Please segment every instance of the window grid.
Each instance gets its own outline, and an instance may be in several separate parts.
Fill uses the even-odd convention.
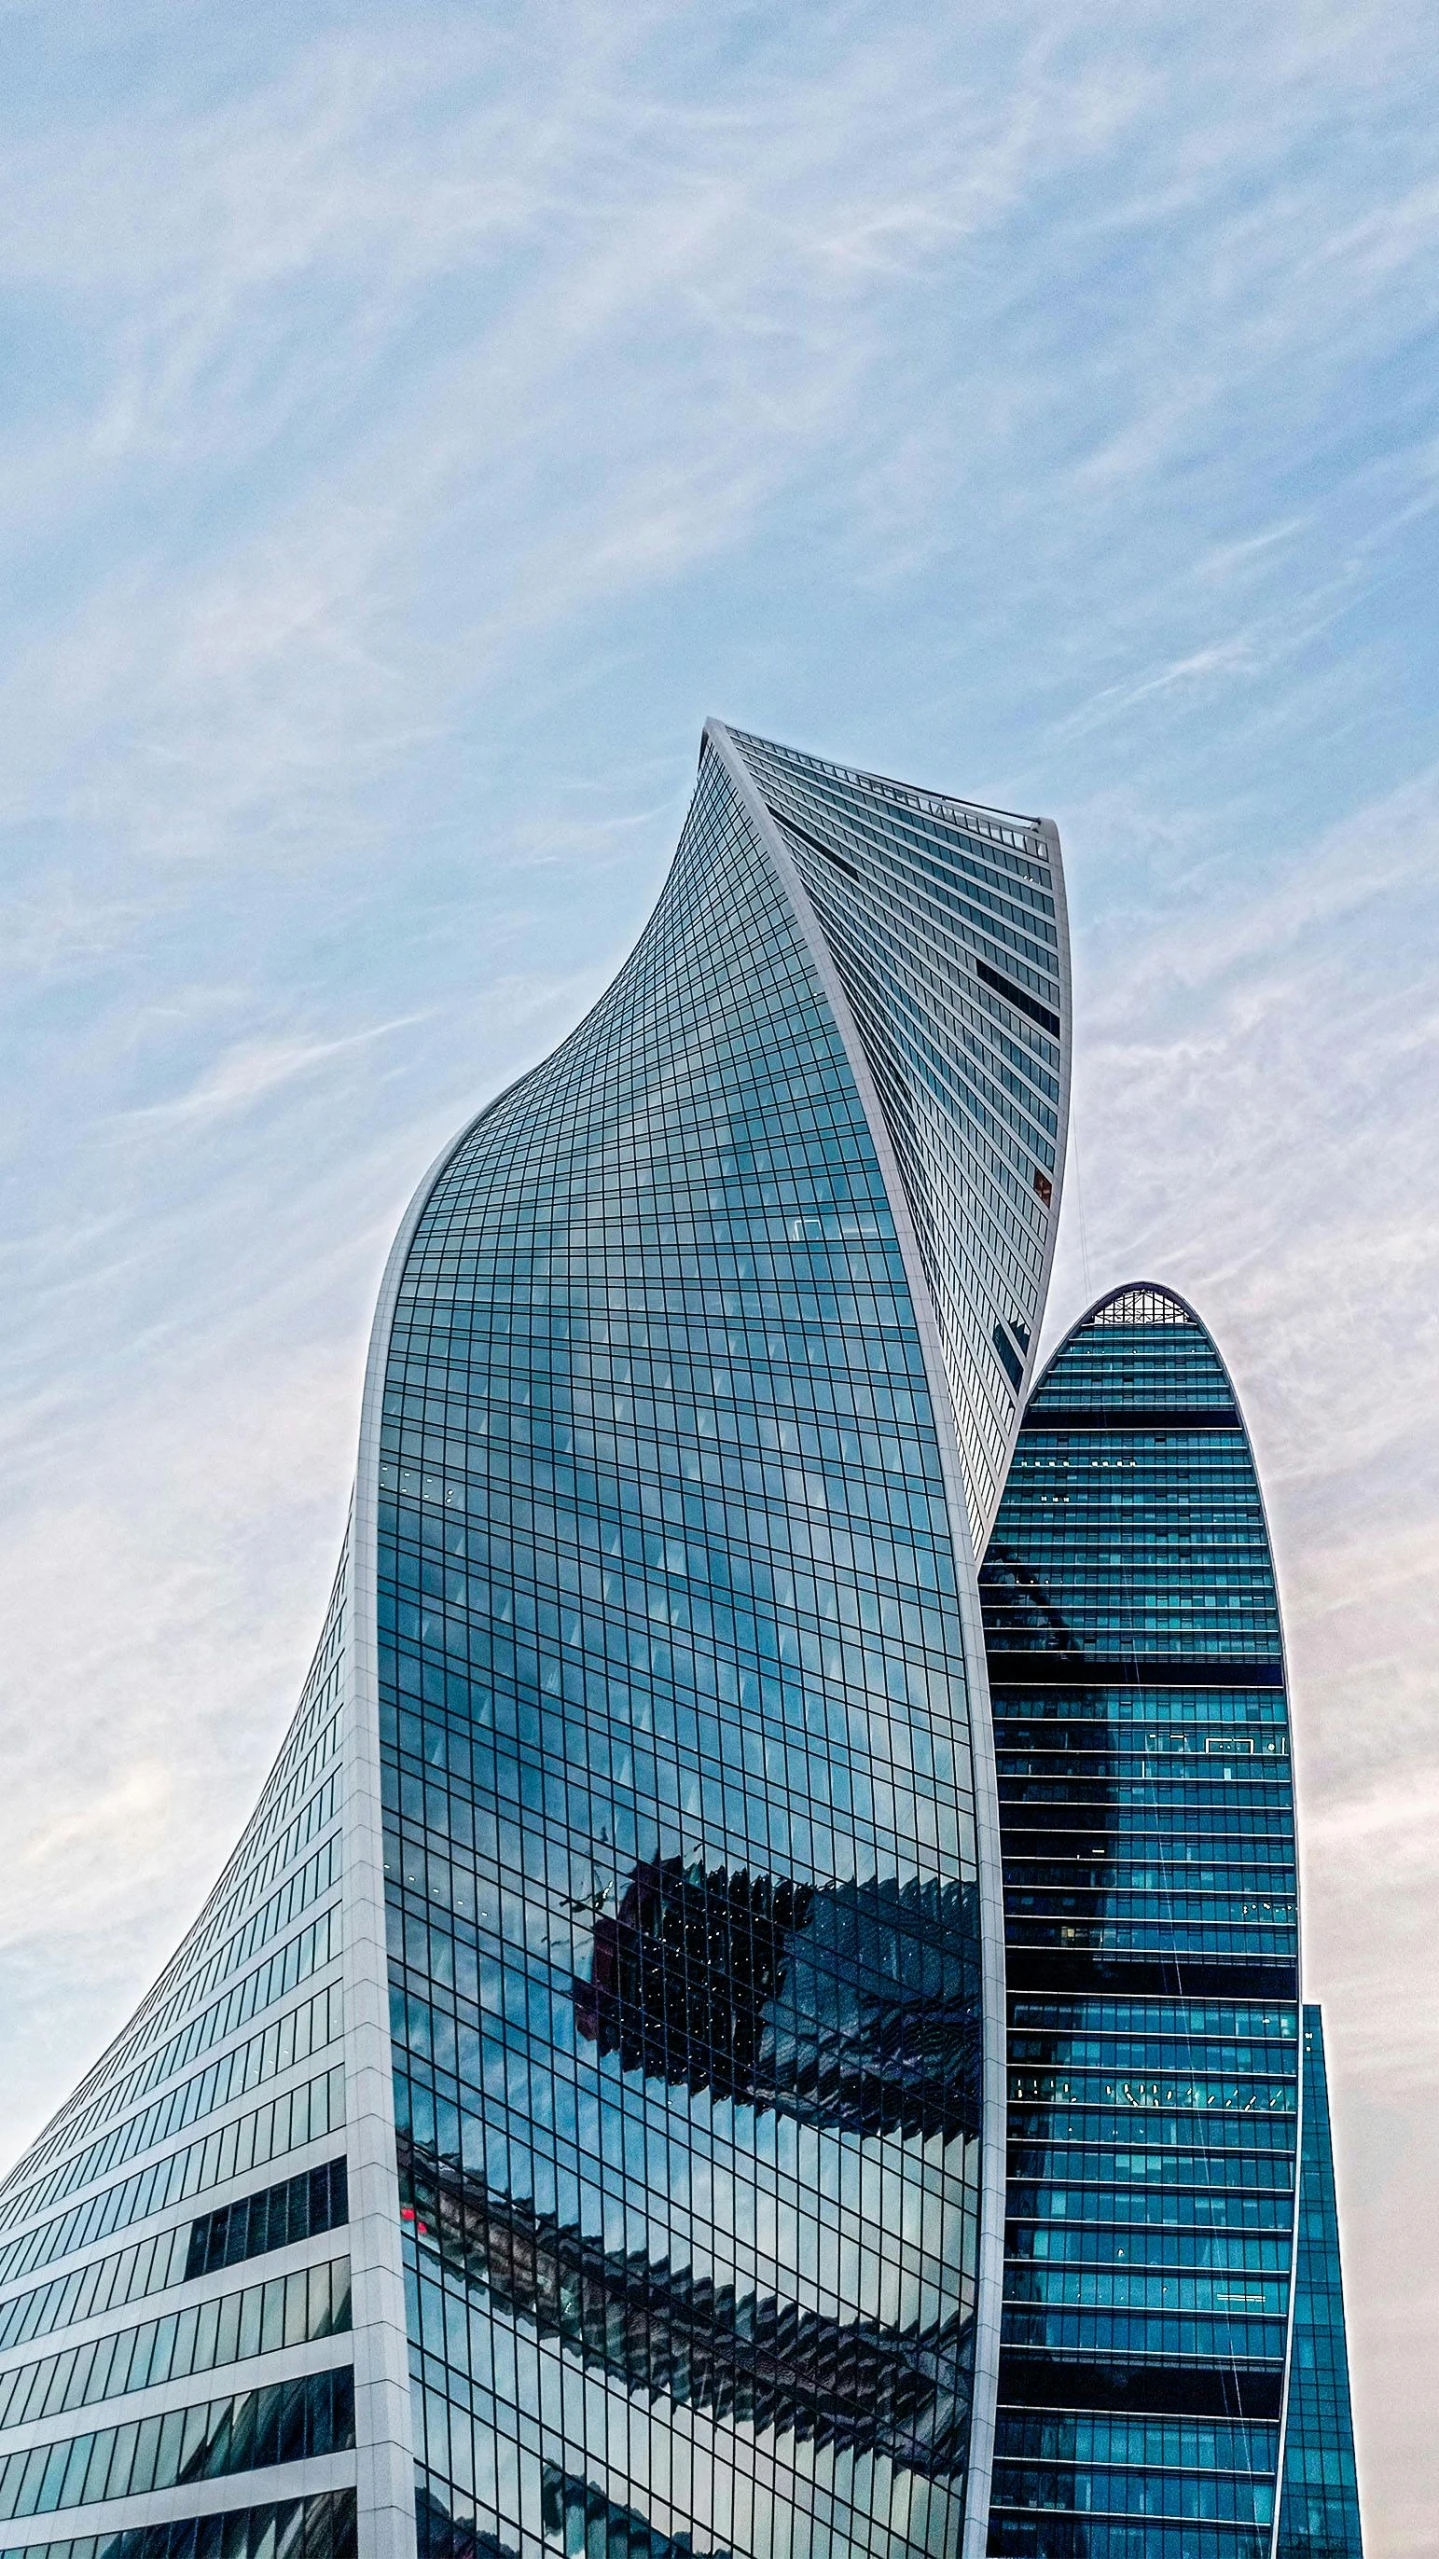
[[[990,2551],[1266,2559],[1272,2539],[1291,2276],[1300,2058],[1293,1808],[1278,1607],[1258,1485],[1232,1390],[1208,1335],[1177,1299],[1148,1287],[1116,1294],[1061,1345],[1030,1401],[981,1576],[1000,1784],[1009,1958],[1009,2171],[1004,2334]]]
[[[116,2532],[36,2543],[0,2552],[0,2559],[356,2559],[356,2500],[353,2488],[247,2508],[230,2508],[217,2513],[158,2524],[128,2527]]]
[[[883,1181],[855,1086],[793,918],[718,757],[708,754],[671,883],[633,959],[588,1024],[482,1119],[439,1177],[415,1234],[396,1304],[385,1383],[378,1569],[392,1993],[422,2529],[475,2529],[487,2551],[548,2530],[639,2532],[656,2552],[687,2530],[700,2551],[929,2553],[956,2531],[962,2496],[977,2212],[979,2010],[972,1787],[955,1555],[921,1345]],[[965,1065],[930,1088],[969,1236],[1006,1271],[1005,1313],[1034,1311],[1044,1223],[1030,1168],[1012,1175],[1021,1126],[1051,1162],[1056,1053],[1020,1014],[989,1050],[975,981]],[[931,2004],[933,2049],[905,2066],[862,2060],[844,2007],[854,1962],[885,1963]],[[896,943],[890,992],[935,1060],[914,947]],[[978,1446],[991,1473],[1004,1429],[983,1388]],[[991,1198],[1014,1208],[1014,1239],[988,1215]]]
[[[7,2430],[179,2378],[340,2333],[351,2325],[349,2263],[345,2259],[325,2262],[175,2311],[0,2374],[0,2430]]]

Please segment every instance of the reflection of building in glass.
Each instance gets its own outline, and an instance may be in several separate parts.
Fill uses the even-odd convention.
[[[820,2124],[866,2133],[894,2130],[978,2137],[981,2117],[981,1980],[976,1886],[958,1883],[870,1881],[820,1888],[690,1867],[679,1857],[635,1870],[614,1917],[596,1919],[590,1975],[574,1984],[578,2031],[627,2068]]]
[[[1272,1563],[1254,1463],[1225,1369],[1194,1314],[1165,1289],[1118,1290],[1071,1331],[1031,1395],[982,1574],[999,1778],[1006,1900],[1010,2086],[1005,2304],[990,2550],[1079,2559],[1268,2559],[1273,2538],[1287,2361],[1301,2066],[1294,1824],[1283,1655]],[[1347,2412],[1322,2059],[1310,2060],[1287,2516],[1323,2398]],[[1312,2247],[1333,2271],[1329,2288],[1306,2265]],[[1306,2379],[1306,2321],[1317,2342]]]
[[[862,2321],[837,2321],[783,2300],[736,2294],[736,2288],[616,2250],[510,2197],[494,2197],[480,2179],[400,2138],[402,2219],[415,2221],[417,2237],[501,2307],[572,2347],[587,2363],[620,2379],[627,2389],[805,2440],[885,2451],[906,2467],[944,2476],[963,2466],[969,2437],[970,2369],[965,2322],[956,2319],[927,2332],[899,2332]]]
[[[0,2439],[14,2546],[138,2559],[209,2548],[223,2514],[225,2559],[559,2559],[979,2557],[999,2347],[1003,1930],[974,1555],[992,1523],[1043,1305],[1060,1184],[1069,1014],[1062,889],[1053,829],[819,763],[711,725],[674,870],[631,960],[573,1036],[467,1128],[423,1186],[393,1254],[373,1337],[353,1517],[324,1635],[297,1717],[250,1825],[196,1926],[137,2014],[0,2191],[0,2377],[83,2350],[99,2401],[32,2374]]]

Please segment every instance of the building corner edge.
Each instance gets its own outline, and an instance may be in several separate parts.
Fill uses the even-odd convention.
[[[971,1733],[982,1972],[983,2094],[971,2413],[962,2538],[957,2559],[985,2559],[998,2397],[1006,2185],[1007,2014],[1003,1885],[997,1778],[985,1642],[961,1451],[935,1311],[898,1163],[853,1013],[811,903],[770,813],[723,721],[708,718],[702,739],[718,756],[790,905],[843,1043],[879,1161],[917,1321],[938,1436],[957,1571]],[[1058,1170],[1062,1174],[1069,1088],[1066,1044]],[[1043,1283],[1047,1287],[1057,1225],[1059,1187],[1057,1181]],[[1041,1325],[1037,1320],[1028,1356],[1032,1367]],[[1061,938],[1069,993],[1067,934]],[[1046,836],[1058,853],[1058,836],[1050,825]],[[1020,1391],[1013,1436],[1024,1404]]]
[[[371,1330],[363,1388],[356,1478],[351,1502],[349,1628],[345,1748],[345,1859],[346,2101],[355,2372],[358,2559],[416,2559],[415,2456],[399,2202],[389,1996],[379,1713],[377,1551],[382,1404],[394,1313],[411,1243],[436,1179],[468,1129],[444,1148],[415,1191],[388,1257]]]

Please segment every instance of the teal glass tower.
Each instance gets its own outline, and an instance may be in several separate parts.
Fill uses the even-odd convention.
[[[1295,2259],[1293,2329],[1285,2447],[1276,2559],[1363,2559],[1352,2419],[1337,2210],[1321,2009],[1307,2004],[1303,2012],[1303,2106],[1298,2226]]]
[[[0,2189],[0,2545],[54,2559],[637,2559],[981,2559],[999,2374],[1004,2192],[1004,1954],[997,1803],[976,1570],[1010,1461],[1050,1270],[1067,1105],[1069,985],[1059,848],[1052,827],[816,761],[710,723],[679,852],[655,913],[616,983],[558,1051],[482,1112],[423,1182],[392,1253],[372,1336],[352,1515],[319,1651],[274,1772],[204,1912],[130,2023]]]
[[[1032,1393],[981,1575],[1000,1794],[1006,1911],[1009,2085],[1005,2299],[989,2550],[1044,2559],[1271,2559],[1289,2391],[1281,2548],[1319,2552],[1304,2516],[1340,2521],[1334,2552],[1359,2550],[1325,2089],[1317,2021],[1301,2032],[1296,1858],[1285,1664],[1273,1567],[1254,1457],[1216,1345],[1190,1308],[1168,1289],[1136,1284],[1108,1295],[1071,1330]],[[1290,2303],[1299,2194],[1299,2276]]]

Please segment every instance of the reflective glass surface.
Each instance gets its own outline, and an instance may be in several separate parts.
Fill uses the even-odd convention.
[[[37,2445],[0,2457],[0,2520],[6,2521],[155,2492],[198,2481],[330,2455],[354,2447],[354,2402],[351,2370],[346,2366],[206,2402],[187,2401],[162,2413]]]
[[[213,2400],[197,2401],[197,2375],[329,2337],[348,2358],[349,2274],[323,2236],[347,2221],[340,1879],[341,1753],[349,1556],[344,1554],[298,1710],[243,1835],[198,1919],[136,2013],[0,2189],[0,2427],[30,2430],[83,2408],[97,2410],[89,2431],[17,2446],[0,2464],[0,2517],[42,2515],[122,2497],[134,2500],[135,2528],[86,2538],[82,2515],[61,2551],[135,2559],[217,2551],[220,2519],[150,2527],[144,2500],[159,2496],[163,2513],[187,2479],[237,2481],[223,2549],[249,2559],[338,2559],[354,2545],[354,2491],[252,2507],[242,2473],[269,2467],[319,2461],[332,2465],[354,2443],[354,2399],[348,2362]],[[285,2248],[280,2272],[228,2290],[212,2280],[224,2267]],[[154,2315],[139,2321],[128,2306],[158,2296]]]
[[[980,2232],[984,2049],[979,1841],[993,1803],[976,1785],[964,1650],[978,1623],[973,1549],[993,1510],[1041,1311],[1062,1160],[1069,992],[1054,830],[711,729],[693,807],[663,900],[622,976],[571,1040],[467,1130],[413,1215],[377,1320],[353,1513],[318,1650],[257,1808],[198,1919],[132,2018],[0,2187],[0,2516],[65,2516],[67,2559],[325,2559],[407,2540],[411,2403],[423,2559],[684,2559],[957,2553],[971,2446]],[[998,2221],[990,2214],[982,2336],[992,2374]],[[286,2499],[256,2504],[252,2469],[284,2462]],[[172,2518],[188,2479],[223,2516]],[[411,2400],[400,2357],[401,2246],[408,2285]],[[383,1744],[386,1833],[381,1878],[376,1753]],[[273,2351],[258,2388],[217,2392]]]
[[[0,2376],[0,2431],[27,2424],[98,2402],[342,2332],[351,2326],[350,2273],[347,2259],[318,2264],[168,2313],[10,2370]]]
[[[811,901],[857,1024],[914,1225],[939,1333],[963,1460],[972,1539],[982,1549],[1011,1443],[1016,1402],[1042,1306],[1059,1166],[1067,989],[1062,890],[1049,832],[1034,821],[964,806],[899,783],[852,772],[739,733],[736,739]]]
[[[1322,2012],[1307,2004],[1303,2012],[1304,2102],[1292,2352],[1277,2559],[1362,2559],[1362,2534],[1356,2470]]]
[[[0,2559],[357,2559],[356,2500],[353,2488],[258,2506],[249,2506],[94,2535],[26,2543],[23,2548],[0,2551]]]
[[[1267,2559],[1272,2537],[1286,2351],[1298,2115],[1297,1905],[1287,1708],[1274,1574],[1253,1460],[1224,1367],[1202,1325],[1164,1290],[1118,1291],[1064,1342],[1030,1400],[981,1576],[1001,1794],[1009,1981],[1009,2138],[1004,2335],[990,2549],[1060,2559]]]
[[[385,1397],[379,1555],[382,1733],[387,1755],[392,1993],[423,2543],[431,2551],[942,2552],[956,2547],[968,2438],[977,2193],[980,2026],[973,1787],[955,1554],[915,1312],[877,1155],[842,1042],[788,897],[720,758],[708,749],[676,864],[654,919],[612,991],[559,1052],[484,1115],[439,1175],[415,1233],[396,1302]]]

